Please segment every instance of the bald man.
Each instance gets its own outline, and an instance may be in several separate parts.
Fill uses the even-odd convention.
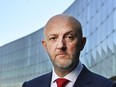
[[[90,71],[80,62],[79,58],[80,54],[83,49],[86,42],[86,38],[84,37],[83,36],[82,28],[80,22],[75,18],[71,16],[63,14],[59,14],[52,17],[46,24],[44,28],[44,39],[42,42],[43,46],[47,52],[51,61],[53,65],[53,69],[51,72],[36,78],[31,80],[24,83],[22,87],[108,87],[112,87],[114,83],[111,81],[105,78]],[[58,86],[61,85],[63,82],[63,86]],[[64,86],[64,82],[62,81],[65,81],[65,86]]]

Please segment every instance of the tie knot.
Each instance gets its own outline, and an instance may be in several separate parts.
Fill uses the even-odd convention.
[[[60,87],[65,87],[69,82],[69,80],[63,78],[60,78],[56,79],[57,86]]]

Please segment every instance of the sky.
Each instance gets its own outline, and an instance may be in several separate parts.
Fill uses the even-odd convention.
[[[62,13],[76,0],[0,0],[0,46],[2,46],[13,41],[25,36],[32,33],[41,28],[45,25],[49,18],[53,16],[54,15]]]

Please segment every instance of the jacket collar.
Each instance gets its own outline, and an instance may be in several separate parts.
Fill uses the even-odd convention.
[[[42,77],[41,82],[41,87],[50,87],[51,83],[52,72],[49,73]]]
[[[90,75],[92,75],[89,73],[91,73],[83,64],[83,68],[81,72],[76,81],[74,85],[74,87],[89,87],[86,85],[88,85],[93,81]]]

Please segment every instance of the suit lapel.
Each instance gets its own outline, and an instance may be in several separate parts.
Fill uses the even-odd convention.
[[[90,87],[91,82],[92,84],[91,72],[83,65],[84,66],[82,70],[75,83],[73,87]],[[50,87],[51,83],[52,72],[48,73],[45,77],[42,78],[41,83],[41,87]]]
[[[50,87],[51,83],[52,72],[48,73],[45,77],[42,78],[41,83],[41,87]]]
[[[82,70],[75,83],[73,87],[90,87],[91,82],[92,84],[91,72],[84,66]],[[49,73],[45,76],[42,78],[41,83],[41,87],[50,87],[51,83],[52,72]]]
[[[91,87],[89,86],[92,81],[92,79],[90,75],[91,72],[84,66],[82,70],[75,83],[73,87]]]

